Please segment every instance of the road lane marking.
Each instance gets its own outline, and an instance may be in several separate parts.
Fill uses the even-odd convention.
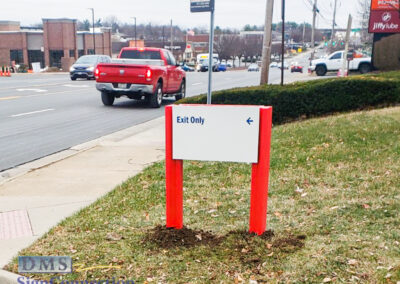
[[[47,90],[40,89],[28,88],[20,88],[22,89],[17,89],[15,90],[20,92],[29,91],[38,93],[47,92]]]
[[[201,82],[197,83],[193,83],[192,86],[204,84]]]
[[[22,96],[8,96],[10,97],[6,97],[0,98],[0,102],[2,100],[8,100],[17,99],[21,97]]]
[[[50,111],[54,111],[54,109],[43,109],[45,110],[41,110],[30,112],[24,113],[12,115],[9,117],[17,117],[29,115],[34,114],[46,112]]]
[[[86,88],[90,86],[86,85],[78,85],[66,84],[62,86],[66,87],[79,88],[81,87]]]

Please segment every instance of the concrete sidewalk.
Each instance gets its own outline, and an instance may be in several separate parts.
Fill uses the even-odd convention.
[[[8,262],[22,249],[28,246],[62,220],[82,208],[90,204],[128,178],[137,174],[152,163],[164,159],[164,118],[159,118],[72,148],[45,158],[19,167],[0,174],[0,269]]]

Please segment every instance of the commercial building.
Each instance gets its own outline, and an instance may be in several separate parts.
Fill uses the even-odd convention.
[[[100,54],[111,55],[112,51],[111,44],[111,29],[103,27],[100,31],[96,30],[94,34],[96,51],[94,51],[93,33],[88,31],[77,31],[77,20],[61,18],[63,19],[43,19],[43,28],[25,28],[21,27],[19,22],[11,21],[0,21],[0,65],[24,64],[30,68],[33,62],[40,62],[42,68],[46,67],[57,67],[67,71],[69,68],[78,57],[88,54]]]

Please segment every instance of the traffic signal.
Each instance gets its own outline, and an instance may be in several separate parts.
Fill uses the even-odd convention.
[[[336,42],[334,40],[332,43],[332,46],[335,46],[336,44]]]

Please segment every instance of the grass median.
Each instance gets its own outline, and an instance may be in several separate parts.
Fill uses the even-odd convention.
[[[268,218],[267,224],[269,231],[261,237],[247,234],[251,167],[246,164],[184,161],[184,221],[187,228],[178,232],[165,229],[165,202],[164,163],[157,163],[130,179],[96,202],[61,223],[27,249],[23,250],[19,255],[70,255],[73,259],[75,273],[63,276],[63,279],[85,280],[104,279],[131,279],[138,282],[197,283],[254,281],[273,283],[282,282],[305,283],[337,282],[396,283],[400,277],[400,107],[308,120],[279,126],[273,128]],[[15,259],[5,269],[17,272],[17,264]],[[33,278],[49,279],[55,275],[28,275]]]

